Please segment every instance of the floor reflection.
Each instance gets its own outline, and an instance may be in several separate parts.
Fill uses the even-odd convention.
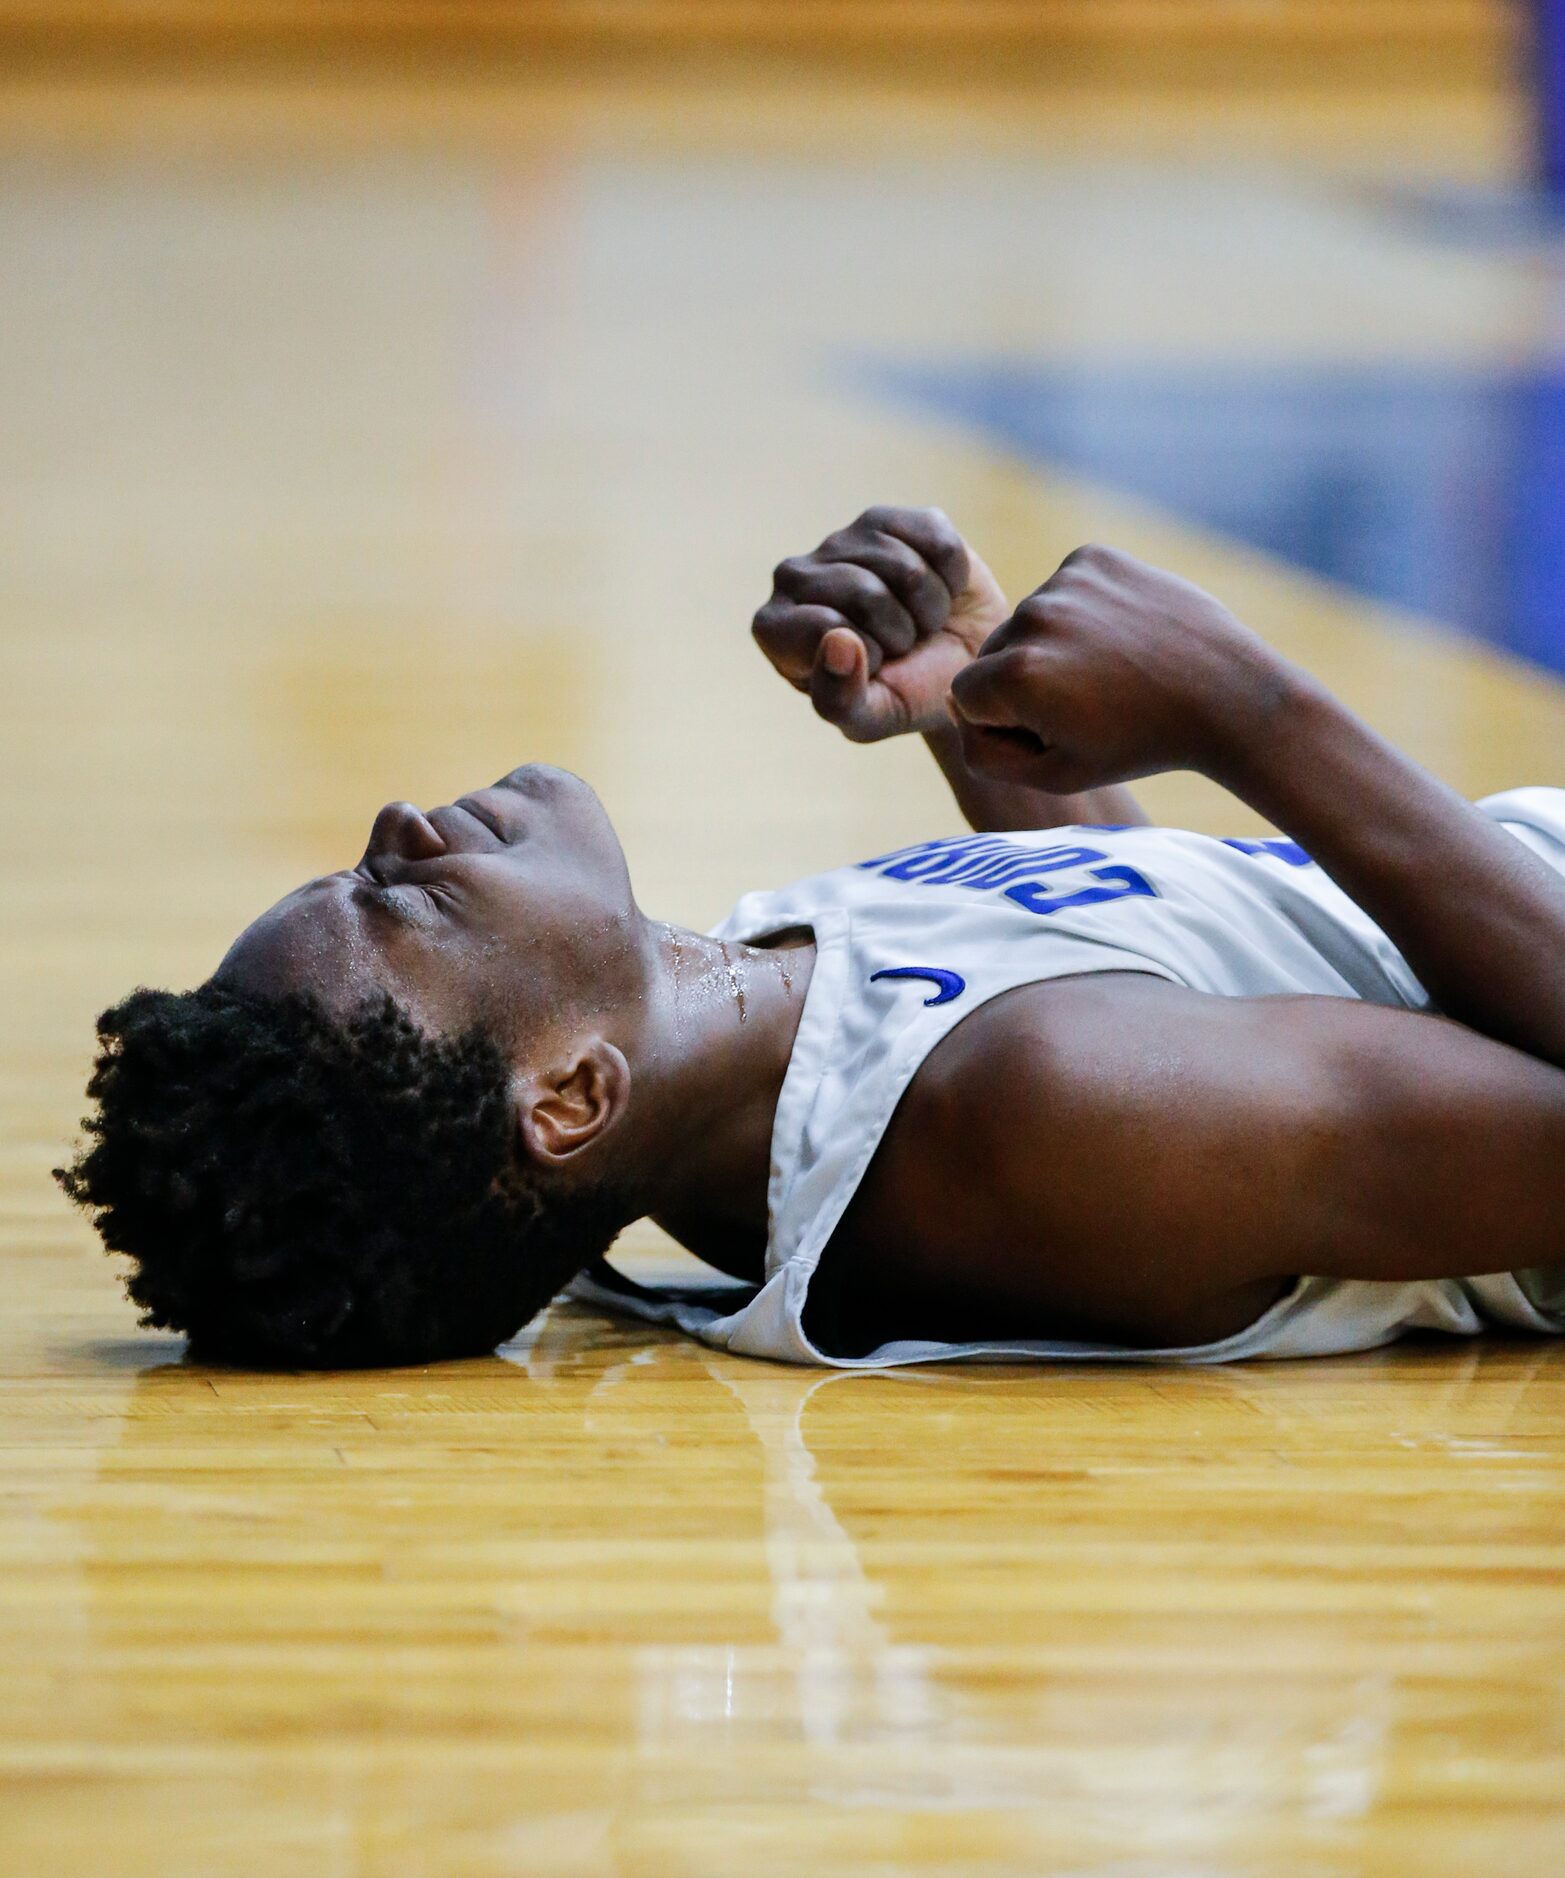
[[[1525,1724],[1537,1752],[1558,1750],[1543,1636],[1558,1594],[1524,1574],[1495,1600],[1473,1573],[1548,1557],[1562,1471],[1553,1401],[1565,1350],[1527,1342],[1417,1347],[1365,1359],[1183,1373],[948,1371],[829,1376],[748,1362],[559,1306],[493,1360],[360,1376],[258,1376],[166,1361],[131,1376],[119,1343],[59,1355],[75,1401],[93,1408],[90,1439],[38,1424],[82,1464],[42,1475],[52,1576],[42,1658],[64,1692],[36,1711],[41,1740],[86,1759],[102,1806],[179,1812],[188,1842],[216,1842],[231,1815],[264,1810],[278,1781],[357,1871],[451,1814],[457,1774],[475,1871],[573,1846],[571,1871],[657,1870],[658,1832],[718,1818],[763,1835],[840,1832],[871,1865],[877,1835],[957,1816],[1000,1869],[1050,1870],[1047,1860],[1181,1860],[1200,1872],[1245,1872],[1279,1830],[1339,1858],[1440,1778],[1459,1796],[1474,1716],[1500,1741]],[[134,1785],[113,1771],[134,1752]]]
[[[950,1704],[931,1680],[932,1651],[893,1640],[879,1614],[886,1594],[867,1576],[858,1548],[828,1500],[803,1430],[805,1408],[826,1388],[847,1386],[857,1379],[782,1372],[727,1361],[710,1365],[713,1376],[739,1402],[759,1452],[762,1472],[763,1551],[778,1647],[758,1650],[707,1644],[639,1652],[642,1744],[665,1753],[691,1734],[709,1738],[714,1727],[786,1729],[814,1748],[909,1742],[934,1744],[951,1724]]]
[[[1045,1807],[1060,1830],[1121,1835],[1161,1850],[1213,1848],[1279,1813],[1327,1823],[1362,1819],[1376,1804],[1400,1705],[1394,1677],[1371,1674],[1268,1702],[1265,1647],[1202,1664],[1203,1602],[1121,1614],[1121,1645],[1099,1673],[1082,1668],[1102,1647],[1101,1621],[1088,1621],[1073,1649],[1069,1604],[1096,1602],[1081,1580],[1080,1546],[1094,1521],[1114,1523],[1144,1483],[1102,1470],[1109,1504],[1083,1509],[1051,1501],[1050,1480],[1079,1489],[1093,1473],[1061,1454],[1029,1478],[1023,1454],[992,1513],[1020,1533],[1036,1600],[1022,1596],[977,1546],[965,1588],[955,1559],[885,1543],[889,1519],[918,1514],[916,1482],[926,1467],[949,1482],[969,1476],[975,1506],[1009,1457],[981,1438],[989,1413],[1016,1385],[958,1373],[822,1378],[707,1357],[710,1374],[741,1405],[759,1457],[774,1645],[705,1642],[637,1651],[643,1793],[665,1804],[705,1789],[695,1769],[713,1766],[727,1801],[748,1797],[724,1756],[748,1743],[808,1751],[785,1775],[789,1789],[835,1807],[921,1814],[976,1811],[1028,1814]],[[866,1411],[906,1442],[899,1463],[853,1439]],[[1207,1393],[1230,1410],[1266,1412],[1236,1373]],[[946,1645],[907,1636],[931,1610],[926,1574],[951,1574],[933,1600]],[[1157,1471],[1174,1477],[1192,1466],[1175,1445]],[[1064,1608],[1051,1609],[1050,1574],[1065,1580]],[[895,1507],[899,1482],[916,1503]],[[827,1460],[810,1446],[812,1420]]]
[[[299,119],[225,88],[161,119],[137,98],[18,121],[0,194],[0,479],[9,525],[0,572],[8,804],[7,1032],[0,1638],[7,1867],[41,1878],[249,1870],[378,1878],[412,1871],[730,1878],[735,1871],[1194,1874],[1554,1871],[1565,1746],[1563,1350],[1494,1345],[1209,1375],[1003,1373],[827,1378],[725,1359],[572,1309],[553,1310],[496,1360],[382,1375],[262,1377],[189,1365],[134,1320],[46,1177],[76,1125],[93,1013],[136,982],[194,982],[261,903],[343,857],[388,795],[439,801],[529,755],[563,760],[602,787],[648,908],[704,924],[746,890],[953,829],[948,794],[919,750],[848,747],[762,669],[745,628],[774,565],[876,499],[940,501],[1019,594],[1075,542],[1103,534],[1211,585],[1461,787],[1500,788],[1557,760],[1565,692],[1457,636],[1397,632],[1357,591],[1414,600],[1558,669],[1561,316],[1552,260],[1464,250],[1311,168],[1118,138],[1111,120],[999,128],[960,99],[898,107],[844,90],[756,144],[743,98],[690,118],[485,86],[479,113],[418,83],[336,135],[324,95]],[[1152,786],[1158,816],[1239,834],[1234,805],[1176,779]],[[844,384],[838,360],[912,361],[904,380],[864,375]],[[1346,583],[1335,595],[1223,532]]]

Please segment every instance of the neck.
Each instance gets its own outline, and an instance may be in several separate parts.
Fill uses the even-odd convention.
[[[717,941],[669,926],[653,926],[646,1055],[637,1068],[643,1087],[643,1136],[637,1158],[655,1173],[646,1211],[703,1256],[728,1246],[742,1256],[765,1244],[772,1127],[815,960],[813,943],[761,948]]]

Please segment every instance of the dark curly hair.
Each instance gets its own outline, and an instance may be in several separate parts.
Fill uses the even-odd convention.
[[[136,1262],[126,1284],[147,1325],[187,1332],[194,1355],[261,1366],[299,1368],[410,1364],[488,1352],[512,1335],[612,1240],[634,1211],[602,1188],[545,1199],[513,1136],[504,1056],[481,1031],[444,1041],[426,1036],[389,997],[368,1001],[347,1021],[335,1020],[312,998],[261,999],[209,984],[188,992],[140,989],[100,1016],[85,1142],[72,1165],[55,1171],[68,1196],[91,1213],[106,1248]]]

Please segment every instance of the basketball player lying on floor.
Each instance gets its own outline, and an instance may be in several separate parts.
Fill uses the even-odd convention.
[[[591,789],[570,774],[531,765],[445,808],[384,807],[357,866],[306,883],[242,933],[209,983],[186,994],[141,990],[104,1015],[86,1148],[61,1181],[135,1267],[128,1286],[149,1323],[188,1331],[196,1354],[289,1367],[407,1363],[488,1351],[564,1288],[747,1354],[846,1367],[972,1357],[1204,1360],[1362,1350],[1411,1328],[1565,1330],[1565,789],[1522,788],[1472,807],[1385,743],[1314,682],[1191,585],[1106,548],[1081,549],[1013,613],[983,565],[938,511],[878,508],[778,572],[753,632],[771,662],[853,741],[921,732],[977,833],[931,841],[747,898],[706,938],[647,918],[635,903],[619,845]],[[1204,771],[1267,817],[1287,838],[1231,841],[1146,826],[1123,783],[1175,767]],[[685,1295],[629,1285],[601,1257],[618,1229],[645,1214],[740,1286]]]

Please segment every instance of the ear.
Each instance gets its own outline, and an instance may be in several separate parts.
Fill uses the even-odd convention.
[[[628,1104],[632,1076],[626,1057],[616,1046],[598,1037],[576,1046],[571,1056],[551,1069],[528,1071],[512,1083],[517,1132],[528,1157],[547,1165],[564,1163],[602,1140],[622,1116]]]

